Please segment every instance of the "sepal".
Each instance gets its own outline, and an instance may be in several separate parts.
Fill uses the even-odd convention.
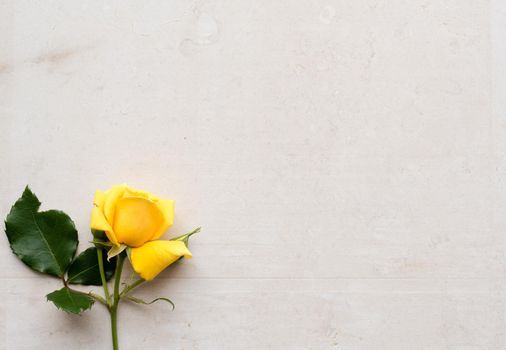
[[[124,298],[138,304],[147,305],[149,305],[154,303],[158,301],[164,301],[168,303],[172,306],[172,310],[176,309],[175,308],[175,304],[169,299],[164,297],[160,297],[153,300],[149,302],[147,302],[139,298],[138,298],[128,295],[127,294]]]
[[[169,240],[174,241],[183,241],[188,248],[189,242],[189,238],[193,235],[198,233],[201,231],[201,227],[199,227],[190,232],[174,238]]]
[[[127,247],[126,245],[122,244],[118,245],[120,246],[112,246],[109,250],[107,254],[107,260],[109,261],[114,257],[122,253]]]
[[[91,232],[95,240],[108,241],[108,239],[104,231],[101,230],[91,229]]]

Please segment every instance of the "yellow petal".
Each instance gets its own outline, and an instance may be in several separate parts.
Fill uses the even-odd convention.
[[[105,231],[108,230],[112,230],[112,229],[107,221],[104,216],[102,212],[99,208],[94,206],[92,209],[91,215],[90,226],[92,229]]]
[[[114,217],[116,205],[117,201],[122,197],[126,188],[126,184],[121,184],[123,185],[118,185],[114,186],[105,193],[104,206],[104,214],[108,222],[114,222]]]
[[[174,200],[163,200],[161,199],[155,203],[159,209],[163,216],[163,224],[159,227],[157,231],[151,239],[151,240],[155,240],[160,238],[169,227],[173,225],[174,221],[174,212],[175,204]]]
[[[147,199],[135,197],[126,197],[118,200],[116,204],[114,223],[113,230],[119,243],[123,243],[131,247],[138,247],[150,240],[163,224],[164,218],[162,213],[155,203]]]
[[[96,190],[94,198],[93,203],[96,207],[103,208],[105,199],[105,193],[99,190]]]
[[[90,224],[90,228],[97,230],[105,231],[108,238],[113,244],[118,245],[118,242],[109,223],[107,221],[101,209],[95,206],[92,209]]]
[[[130,257],[133,268],[142,278],[148,281],[151,280],[167,267],[176,261],[182,256],[186,258],[191,258],[192,254],[187,248],[184,242],[178,241],[157,240],[149,242],[137,248],[132,248]]]
[[[159,198],[152,194],[146,191],[136,189],[126,186],[126,188],[123,197],[135,197],[149,199],[153,201],[155,201],[159,199]]]

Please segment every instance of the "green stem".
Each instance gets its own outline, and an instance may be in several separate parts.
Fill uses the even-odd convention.
[[[117,304],[116,306],[112,306],[110,310],[111,328],[112,336],[113,348],[114,350],[118,350],[119,349],[118,345],[117,326]]]
[[[125,296],[132,290],[137,287],[145,281],[145,280],[141,278],[132,283],[132,284],[125,287],[120,294],[120,298]]]
[[[93,298],[97,301],[98,301],[107,307],[108,307],[108,304],[106,300],[100,296],[91,292],[87,293],[89,296]]]
[[[104,291],[105,298],[107,305],[111,306],[110,296],[104,270],[103,259],[103,252],[102,248],[97,248],[97,255],[100,274],[103,287]]]
[[[91,292],[84,292],[70,288],[67,281],[66,281],[64,276],[61,277],[64,287],[73,292],[79,294],[88,296],[101,303],[108,307],[109,306],[105,299],[98,295],[90,291]]]
[[[118,305],[120,298],[119,289],[123,264],[125,258],[124,254],[117,255],[117,263],[115,275],[114,290],[113,299],[113,303],[110,308],[111,323],[111,327],[113,347],[114,350],[119,350],[118,344],[117,325],[117,315]]]

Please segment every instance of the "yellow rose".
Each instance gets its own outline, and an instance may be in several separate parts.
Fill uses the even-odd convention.
[[[151,280],[163,270],[182,256],[189,258],[193,257],[183,241],[172,241],[158,240],[173,223],[174,219],[174,201],[162,199],[147,192],[131,188],[126,185],[117,185],[106,191],[96,191],[91,217],[90,228],[104,231],[111,243],[116,246],[125,245],[131,248],[130,259],[134,270],[145,280]]]

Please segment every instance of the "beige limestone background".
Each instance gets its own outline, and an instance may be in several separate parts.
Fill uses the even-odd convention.
[[[194,258],[163,273],[159,279],[138,291],[140,297],[168,296],[178,305],[173,313],[164,305],[145,307],[124,304],[120,312],[121,349],[273,349],[498,350],[506,348],[506,204],[505,123],[506,4],[482,0],[232,1],[26,1],[0,0],[0,215],[3,219],[27,183],[38,194],[45,208],[64,209],[77,223],[82,250],[89,245],[88,219],[94,190],[122,182],[177,200],[176,222],[166,236],[177,235],[202,225],[204,231],[191,242]],[[45,302],[45,295],[59,287],[59,282],[31,272],[10,253],[5,236],[0,234],[0,349],[109,349],[108,315],[99,305],[79,317],[67,315]]]

